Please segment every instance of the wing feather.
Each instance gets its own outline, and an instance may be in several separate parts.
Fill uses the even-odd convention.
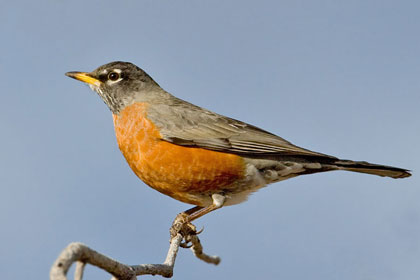
[[[173,104],[155,104],[148,109],[147,113],[147,117],[153,121],[160,129],[162,140],[170,142],[179,145],[190,147],[197,147],[211,150],[237,154],[248,157],[255,157],[268,156],[272,157],[291,156],[306,156],[315,157],[334,158],[334,157],[304,149],[294,145],[282,138],[259,128],[240,121],[223,116],[191,104],[179,99],[175,99]]]

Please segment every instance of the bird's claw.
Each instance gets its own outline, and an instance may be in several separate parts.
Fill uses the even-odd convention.
[[[200,230],[195,233],[197,235],[201,234],[204,230],[204,225]]]
[[[194,244],[189,244],[189,242],[185,241],[180,243],[180,247],[185,248],[187,249],[192,247],[193,245]]]
[[[181,244],[180,242],[180,247],[185,248],[190,248],[193,246],[190,242],[190,236],[196,235],[200,234],[203,230],[204,228],[197,232],[196,228],[192,223],[188,222],[188,215],[185,213],[181,213],[179,214],[178,214],[173,223],[170,229],[170,240],[172,240],[176,235],[181,234],[184,240]]]

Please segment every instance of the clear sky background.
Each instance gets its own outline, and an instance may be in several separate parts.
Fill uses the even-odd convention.
[[[320,279],[324,280],[385,279],[414,280],[420,278],[420,54],[420,1],[200,1],[56,1],[2,1],[0,11],[0,99],[0,270],[2,279],[46,279],[51,265],[61,250],[71,241],[80,241],[99,251],[128,264],[163,262],[168,248],[169,227],[176,214],[190,207],[150,189],[132,173],[118,149],[114,134],[111,113],[95,93],[81,83],[63,76],[65,72],[75,70],[90,71],[101,65],[114,60],[130,61],[143,68],[165,89],[179,97],[212,110],[253,124],[277,134],[302,147],[348,159],[363,160],[413,169],[412,178],[399,180],[346,172],[335,172],[305,176],[274,184],[253,195],[248,202],[217,211],[197,221],[197,227],[206,227],[201,237],[206,252],[221,255],[222,261],[218,267],[198,261],[189,250],[181,250],[176,263],[174,279]],[[108,275],[88,266],[85,279],[109,279]]]

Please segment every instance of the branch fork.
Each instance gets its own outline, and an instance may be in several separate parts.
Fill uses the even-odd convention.
[[[198,235],[202,230],[197,232],[195,226],[186,220],[187,214],[181,212],[175,219],[170,230],[171,237],[168,252],[165,261],[161,264],[151,264],[129,265],[123,264],[90,248],[82,243],[76,242],[70,243],[60,254],[50,269],[50,280],[67,280],[67,273],[72,264],[76,262],[76,268],[74,276],[75,280],[82,280],[84,269],[86,264],[90,264],[104,270],[113,275],[112,279],[125,280],[136,280],[139,275],[160,275],[164,277],[169,278],[173,276],[173,271],[177,254],[180,247],[186,248],[190,248],[196,257],[205,262],[216,265],[220,263],[220,258],[217,256],[212,256],[205,254]]]

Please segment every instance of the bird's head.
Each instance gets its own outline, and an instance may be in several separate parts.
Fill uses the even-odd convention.
[[[86,72],[76,72],[78,71],[67,72],[66,75],[72,78],[79,80],[88,84],[92,90],[98,93],[98,94],[114,114],[118,114],[123,108],[135,102],[143,102],[152,101],[166,94],[152,78],[144,71],[142,69],[131,63],[127,62],[115,61],[99,67],[90,73]]]

